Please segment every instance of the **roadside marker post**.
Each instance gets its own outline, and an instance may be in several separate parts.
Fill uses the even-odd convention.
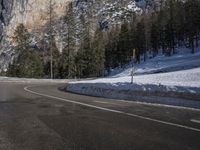
[[[132,63],[132,67],[131,80],[131,84],[133,84],[134,74],[134,66],[135,52],[137,50],[133,49]]]

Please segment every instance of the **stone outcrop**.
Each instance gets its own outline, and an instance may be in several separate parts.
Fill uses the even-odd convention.
[[[6,70],[9,61],[11,61],[13,51],[12,50],[10,46],[12,45],[12,38],[15,28],[19,25],[17,24],[23,23],[27,29],[31,32],[35,30],[39,30],[43,27],[49,22],[50,0],[0,0],[0,53],[0,70]],[[67,5],[71,0],[52,0],[53,16],[54,18],[58,18],[63,16],[65,12]]]
[[[147,3],[161,1],[159,0],[141,0],[137,2],[134,0],[52,0],[53,16],[53,24],[55,32],[55,41],[59,50],[62,51],[62,48],[67,44],[62,42],[62,37],[67,34],[63,32],[62,28],[67,26],[62,19],[65,13],[67,5],[71,2],[73,2],[73,9],[75,13],[75,20],[79,23],[81,16],[84,16],[86,22],[90,22],[90,28],[95,32],[96,28],[109,29],[113,25],[119,24],[125,19],[131,18],[133,12],[140,14],[145,7],[144,7]],[[36,43],[41,40],[45,39],[46,34],[48,34],[47,26],[49,25],[50,0],[0,0],[0,71],[7,69],[9,62],[11,62],[14,55],[15,55],[12,46],[13,45],[12,40],[13,34],[17,26],[21,23],[23,23],[30,33],[33,39]],[[82,30],[82,25],[78,29]],[[148,6],[155,7],[150,5]]]

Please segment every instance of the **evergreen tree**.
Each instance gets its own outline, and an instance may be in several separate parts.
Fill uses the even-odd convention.
[[[185,39],[185,14],[184,5],[183,1],[176,1],[175,5],[174,18],[174,25],[176,41],[178,45],[178,46],[182,46]]]
[[[38,54],[34,49],[30,49],[25,51],[19,55],[17,61],[18,61],[17,66],[17,75],[18,77],[33,78],[41,78],[43,75],[43,68],[42,63]]]
[[[128,24],[127,22],[124,22],[121,27],[121,31],[120,31],[118,44],[117,51],[117,58],[119,62],[119,66],[121,66],[121,67],[127,63],[130,62],[132,54],[131,56],[131,52],[133,51],[131,51],[129,43],[130,41],[129,33]]]
[[[169,0],[169,21],[167,26],[169,35],[168,38],[169,36],[169,46],[173,53],[174,55],[175,53],[175,28],[174,30],[175,26],[174,18],[175,6],[175,0]]]
[[[160,45],[162,49],[162,50],[163,55],[166,51],[167,44],[166,43],[166,23],[167,25],[166,12],[164,8],[163,7],[165,6],[161,5],[161,9],[159,13],[158,12],[157,20],[159,32],[159,40],[161,41],[159,41],[161,45]]]
[[[53,78],[61,78],[61,67],[59,67],[63,64],[60,63],[60,53],[57,47],[56,42],[54,37],[52,37],[51,42],[52,40],[51,45],[47,45],[46,48],[47,53],[43,57],[43,59],[45,59],[44,63],[43,61],[44,71],[45,77],[50,78],[51,78],[51,52],[49,51],[52,51],[52,68]]]
[[[75,17],[73,10],[72,1],[68,6],[65,18],[66,26],[66,31],[67,33],[64,40],[65,40],[66,44],[67,43],[65,48],[63,50],[61,58],[62,71],[61,76],[64,78],[71,78],[76,76],[75,59],[76,41],[76,23],[74,19]]]
[[[52,59],[53,67],[53,78],[60,78],[60,74],[59,69],[60,65],[59,67],[60,63],[59,61],[60,59],[60,53],[56,45],[55,39],[53,37],[52,46],[52,51],[53,61]]]
[[[23,24],[20,24],[16,29],[14,33],[14,37],[13,39],[15,43],[16,44],[14,48],[16,53],[16,57],[14,58],[13,63],[9,65],[8,74],[8,76],[24,77],[31,78],[38,78],[43,76],[43,69],[42,62],[41,62],[39,54],[33,49],[30,48],[30,35],[27,30],[24,26]]]
[[[141,20],[141,22],[137,23],[136,30],[136,36],[135,38],[136,42],[135,40],[136,48],[136,59],[139,64],[140,62],[140,55],[144,54],[145,50],[145,43],[146,45],[145,40],[145,31],[144,24]]]
[[[14,32],[13,41],[15,44],[14,48],[16,52],[17,53],[19,54],[20,53],[28,49],[29,49],[30,41],[31,43],[30,39],[30,35],[28,31],[23,24],[19,24],[16,28],[16,30]]]
[[[101,30],[97,30],[95,34],[94,40],[92,45],[93,55],[95,56],[91,57],[94,59],[91,61],[95,63],[93,63],[94,67],[93,65],[94,69],[94,72],[95,76],[100,76],[104,75],[105,61],[105,47],[103,33]]]
[[[81,42],[81,45],[79,50],[77,54],[75,62],[76,62],[77,75],[79,78],[82,77],[87,77],[91,74],[93,67],[92,69],[92,64],[93,62],[91,61],[93,56],[92,55],[91,46],[91,42],[89,34],[89,28],[86,28],[84,31],[83,38]]]
[[[107,71],[110,72],[111,69],[117,67],[118,67],[119,62],[118,64],[117,53],[117,48],[119,37],[118,38],[119,32],[118,34],[119,30],[118,26],[117,26],[113,28],[112,28],[110,32],[108,33],[108,37],[106,41],[108,41],[105,44],[105,66]]]
[[[153,49],[153,54],[154,58],[158,53],[159,45],[159,30],[157,22],[156,22],[152,24],[151,31],[151,45]]]
[[[137,43],[136,38],[136,18],[133,18],[133,19],[130,25],[129,38],[129,43],[131,54],[132,52],[132,50],[136,48],[136,41]],[[132,54],[131,55],[132,57]]]
[[[199,8],[200,8],[199,5],[200,2],[197,0],[187,0],[185,4],[185,8],[186,14],[185,12],[186,24],[185,22],[186,28],[186,34],[189,39],[189,44],[192,50],[192,53],[196,52],[195,51],[195,46],[194,42],[195,40],[195,36],[197,36],[199,31],[199,23],[200,25],[199,20],[200,22],[199,16],[200,18],[199,11],[200,13]],[[197,40],[198,42],[198,39]]]

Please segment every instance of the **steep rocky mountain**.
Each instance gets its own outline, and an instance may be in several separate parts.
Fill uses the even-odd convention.
[[[39,30],[46,25],[49,19],[49,0],[0,0],[0,41],[0,70],[5,70],[12,57],[14,53],[12,49],[12,38],[15,28],[21,23],[23,23],[29,31],[34,35],[34,31]],[[66,7],[70,0],[57,0],[53,2],[53,6],[55,18],[58,18],[64,15]]]
[[[73,9],[77,22],[81,16],[84,16],[91,26],[92,29],[95,30],[95,28],[100,28],[103,30],[108,30],[115,24],[119,24],[124,19],[129,19],[134,12],[141,14],[145,8],[146,9],[157,7],[158,3],[156,2],[159,0],[149,1],[151,0],[52,0],[53,24],[55,33],[56,43],[59,50],[62,51],[64,41],[62,41],[63,33],[63,28],[66,24],[63,23],[63,18],[65,14],[67,5],[72,1],[73,3]],[[32,38],[32,44],[36,44],[40,41],[45,38],[49,31],[46,29],[49,23],[50,14],[49,16],[50,8],[50,0],[0,0],[0,70],[6,70],[8,66],[9,62],[11,62],[13,57],[15,54],[13,50],[13,44],[12,39],[15,28],[22,22],[31,34]]]

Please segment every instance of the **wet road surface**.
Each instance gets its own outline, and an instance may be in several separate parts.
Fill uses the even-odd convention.
[[[173,150],[177,149],[186,150],[200,150],[200,123],[197,122],[200,120],[200,111],[157,106],[128,102],[105,99],[78,95],[61,91],[57,89],[64,84],[42,84],[10,83],[0,82],[0,150],[152,150]]]

